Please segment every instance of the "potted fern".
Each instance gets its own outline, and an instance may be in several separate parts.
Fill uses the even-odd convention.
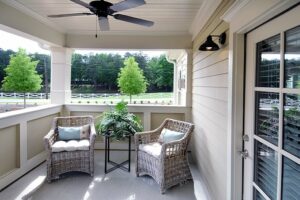
[[[100,134],[104,136],[109,136],[114,139],[119,140],[123,139],[125,137],[131,136],[135,134],[137,132],[142,131],[142,128],[141,121],[137,116],[132,113],[129,113],[128,110],[127,103],[123,102],[120,102],[116,105],[114,110],[108,112],[104,112],[102,116],[102,119],[98,125],[96,126],[98,134]]]

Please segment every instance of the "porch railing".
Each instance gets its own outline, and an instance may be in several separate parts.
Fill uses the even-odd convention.
[[[0,155],[0,190],[45,160],[45,155],[43,143],[43,138],[48,132],[50,130],[52,119],[57,116],[80,115],[93,115],[96,119],[96,121],[100,119],[98,117],[105,111],[112,109],[112,107],[107,105],[83,105],[67,104],[65,105],[47,105],[35,107],[4,113],[0,113],[0,152],[6,152],[1,154]],[[134,113],[141,118],[145,130],[155,129],[166,117],[189,121],[190,111],[191,108],[178,106],[158,105],[131,105],[129,107],[129,111]],[[97,137],[96,149],[103,149],[104,145],[101,137]],[[112,148],[119,149],[125,148],[125,144],[121,142],[112,143]]]

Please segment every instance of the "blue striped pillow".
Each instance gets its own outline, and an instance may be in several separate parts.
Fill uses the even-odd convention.
[[[58,126],[58,140],[68,141],[69,140],[80,140],[80,136],[81,128],[83,127],[62,127]]]

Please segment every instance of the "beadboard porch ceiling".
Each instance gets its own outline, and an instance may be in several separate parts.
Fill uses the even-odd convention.
[[[215,9],[221,0],[146,0],[146,5],[124,11],[119,13],[154,21],[154,26],[150,27],[145,27],[132,24],[116,20],[110,17],[109,20],[111,30],[101,34],[110,35],[181,35],[192,35],[193,27],[198,26],[197,20],[205,20],[205,15],[213,12],[215,6]],[[91,34],[95,34],[96,24],[96,16],[87,16],[59,18],[48,18],[47,15],[67,13],[86,12],[89,10],[68,0],[0,0],[3,2],[17,9],[26,14],[31,16],[65,34],[82,34],[86,35]],[[115,4],[121,0],[107,0]],[[84,2],[88,3],[92,0],[83,0]]]

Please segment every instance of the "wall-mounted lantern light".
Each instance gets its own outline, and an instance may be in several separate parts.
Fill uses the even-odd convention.
[[[218,45],[212,40],[212,37],[219,37],[219,43],[223,45],[224,43],[225,45],[226,39],[226,33],[224,32],[220,35],[209,35],[207,38],[207,39],[199,48],[200,51],[216,51],[220,49]]]

